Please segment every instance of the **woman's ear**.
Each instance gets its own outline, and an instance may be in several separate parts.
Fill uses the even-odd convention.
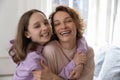
[[[30,38],[29,32],[26,31],[25,34],[26,38]]]

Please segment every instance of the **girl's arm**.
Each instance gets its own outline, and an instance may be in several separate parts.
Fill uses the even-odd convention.
[[[46,66],[43,62],[42,60],[40,63],[40,65],[41,65],[43,69],[42,70],[34,71],[32,72],[34,76],[34,80],[64,80],[61,78],[57,75],[52,72],[48,67],[49,66]]]
[[[65,79],[65,80],[69,79],[78,78],[78,76],[74,76],[74,73],[76,75],[80,75],[83,69],[83,64],[87,63],[86,62],[86,53],[88,48],[87,43],[84,37],[83,37],[77,40],[77,54],[75,54],[74,59],[67,64],[62,70],[59,74],[59,76]],[[77,68],[75,68],[77,64],[78,65],[79,63],[79,67],[77,66]]]

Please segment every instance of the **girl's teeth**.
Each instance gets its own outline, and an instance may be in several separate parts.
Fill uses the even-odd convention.
[[[40,36],[43,37],[44,37],[48,35],[48,33],[45,33]]]

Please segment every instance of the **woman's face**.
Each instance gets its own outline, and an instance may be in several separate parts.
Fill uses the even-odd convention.
[[[62,11],[58,11],[54,16],[53,18],[55,30],[55,33],[58,37],[60,41],[64,42],[73,41],[71,40],[76,40],[76,33],[77,33],[75,24],[73,20],[70,15],[66,12]]]
[[[25,32],[25,34],[27,38],[31,38],[32,41],[38,43],[42,45],[49,41],[51,36],[51,30],[50,25],[48,21],[45,16],[41,13],[39,12],[35,12],[37,13],[33,13],[29,21],[28,30],[29,31]]]

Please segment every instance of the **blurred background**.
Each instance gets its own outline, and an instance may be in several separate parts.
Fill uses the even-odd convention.
[[[110,44],[119,46],[120,44],[120,35],[118,34],[120,29],[120,1],[118,0],[0,0],[0,41],[0,80],[12,80],[12,76],[15,68],[15,65],[10,61],[8,53],[9,43],[10,40],[13,39],[16,33],[17,26],[19,19],[23,13],[31,9],[38,9],[43,11],[47,16],[48,17],[53,10],[54,12],[55,7],[59,5],[65,5],[71,7],[72,7],[78,10],[80,14],[83,18],[86,24],[86,29],[84,35],[86,39],[88,42],[88,44],[94,48],[95,54],[97,54],[96,51],[100,48],[106,45]]]

